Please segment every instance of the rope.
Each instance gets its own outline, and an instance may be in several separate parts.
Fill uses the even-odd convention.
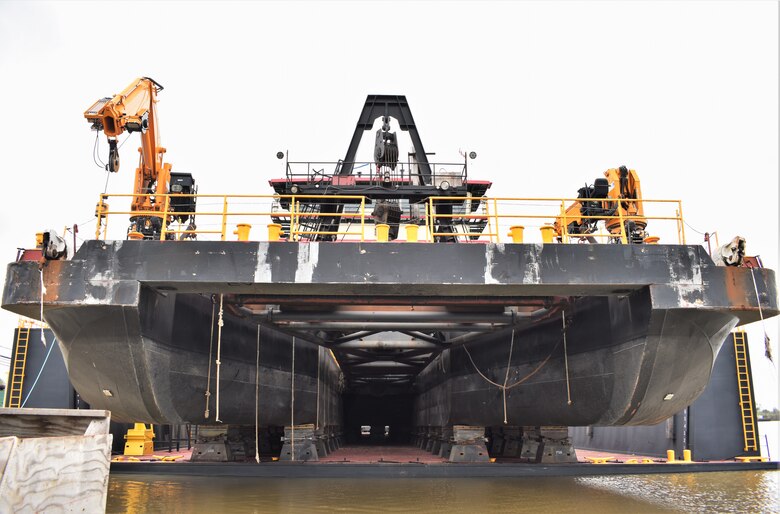
[[[46,356],[36,377],[26,397],[22,403],[20,407],[24,408],[26,403],[29,399],[32,393],[35,388],[42,373],[51,353],[52,349],[55,346],[56,338],[49,347]],[[44,329],[45,328],[41,327],[41,336],[44,341],[44,346],[46,346],[44,333]]]
[[[256,451],[255,455],[255,459],[258,464],[260,463],[259,444],[259,373],[260,351],[260,324],[257,327],[257,344],[256,367],[256,374],[255,381],[256,379],[255,396],[255,447]]]
[[[549,355],[532,371],[521,379],[509,385],[505,384],[499,384],[491,380],[481,372],[475,363],[468,349],[465,345],[463,347],[472,365],[479,375],[486,381],[492,385],[502,390],[504,397],[504,423],[508,424],[506,402],[506,391],[520,385],[535,375],[549,360],[557,349],[560,344],[560,339],[554,347]],[[512,341],[514,338],[514,329],[513,331]],[[511,357],[511,346],[510,348],[510,359]]]
[[[46,288],[44,284],[43,272],[43,268],[39,268],[41,296],[40,294],[40,319],[42,326],[40,336],[41,342],[45,348],[47,344],[44,336],[43,329],[43,325],[45,322],[43,316],[43,311],[44,295],[46,292]]]
[[[571,399],[570,386],[568,364],[567,348],[566,329],[567,329],[565,315],[565,310],[562,310],[562,329],[564,349],[564,353],[565,373],[566,377],[567,397],[567,405],[571,405],[572,403]]]
[[[756,294],[758,308],[764,334],[765,351],[765,355],[774,365],[771,346],[771,342],[769,337],[767,331],[761,305],[761,301],[758,293],[757,284],[754,273],[754,268],[751,267],[751,277],[753,282],[755,294]]]
[[[318,359],[317,376],[317,386],[316,405],[316,409],[315,430],[319,430],[319,423],[320,401],[320,379],[321,357],[321,353],[322,347],[318,345],[318,354],[317,361]]]
[[[291,460],[295,461],[295,429],[294,418],[295,386],[295,338],[293,335],[292,342],[292,352],[291,375]]]
[[[221,352],[221,342],[222,328],[224,324],[223,319],[223,294],[220,294],[220,298],[218,324],[217,351],[216,364],[216,414],[215,421],[222,423],[219,416],[220,412],[220,384]]]
[[[204,418],[208,419],[210,414],[210,398],[211,394],[210,390],[211,372],[211,362],[213,347],[214,324],[215,318],[215,313],[216,305],[212,296],[212,314],[210,328],[211,326],[210,335],[210,341],[208,363],[207,388],[206,393],[205,391],[206,403],[204,415]]]

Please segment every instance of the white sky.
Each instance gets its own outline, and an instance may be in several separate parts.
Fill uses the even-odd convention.
[[[686,221],[698,231],[719,231],[721,242],[737,234],[747,237],[749,254],[760,254],[766,266],[778,269],[778,7],[777,2],[514,2],[312,2],[36,3],[0,1],[0,97],[4,99],[0,127],[0,171],[7,187],[0,208],[0,243],[5,261],[13,261],[17,246],[33,247],[35,231],[80,223],[84,238],[94,231],[93,212],[106,175],[91,162],[94,137],[81,113],[97,99],[117,93],[137,76],[151,76],[165,86],[159,106],[163,141],[174,170],[192,172],[202,193],[270,193],[266,180],[284,175],[275,152],[288,149],[292,160],[334,161],[343,158],[366,94],[406,94],[427,151],[438,161],[460,161],[459,149],[478,152],[469,175],[494,181],[492,195],[569,197],[608,168],[625,164],[639,172],[645,198],[682,198]],[[761,330],[753,324],[749,332],[759,404],[778,405],[777,372],[763,357]],[[109,182],[109,193],[130,193],[137,157],[138,135],[122,148],[122,169]],[[0,312],[0,354],[9,355],[16,316]],[[777,321],[766,324],[777,349]],[[687,228],[688,242],[701,242],[702,236]]]

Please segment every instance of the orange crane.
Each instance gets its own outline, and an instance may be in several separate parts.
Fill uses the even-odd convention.
[[[133,192],[131,224],[128,230],[128,237],[151,239],[158,239],[162,229],[165,206],[164,196],[170,192],[185,195],[193,195],[196,191],[191,174],[183,173],[171,174],[171,164],[164,162],[165,148],[160,144],[159,122],[156,109],[157,95],[164,87],[149,77],[142,77],[135,80],[116,96],[99,99],[84,113],[84,117],[92,124],[91,128],[106,135],[109,145],[109,157],[106,169],[110,172],[118,172],[120,164],[117,137],[124,133],[141,132],[140,160],[136,172]],[[183,223],[190,217],[193,221],[195,207],[195,196],[170,199],[169,212],[183,213],[168,217],[168,221],[175,218]]]
[[[644,217],[640,180],[635,170],[630,170],[625,166],[604,171],[605,178],[597,178],[592,186],[586,186],[578,190],[578,198],[584,199],[567,206],[565,213],[565,232],[570,235],[586,235],[596,232],[598,222],[603,220],[614,241],[621,241],[621,234],[625,233],[627,243],[642,244],[646,236],[647,221]],[[561,238],[564,232],[564,217],[558,217],[554,224],[556,236]],[[628,217],[621,228],[621,221],[618,216]],[[590,242],[595,242],[592,237],[586,237]]]

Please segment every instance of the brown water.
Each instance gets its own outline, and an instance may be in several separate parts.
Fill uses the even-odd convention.
[[[597,513],[712,512],[756,513],[780,512],[779,495],[780,471],[750,472],[751,471],[684,474],[634,475],[594,477],[485,478],[471,479],[279,479],[216,477],[187,477],[156,475],[112,475],[110,479],[107,512],[227,513],[304,512],[444,512],[448,513],[515,512]]]

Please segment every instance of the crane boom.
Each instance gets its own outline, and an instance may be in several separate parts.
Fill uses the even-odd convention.
[[[159,123],[156,107],[158,93],[164,89],[159,83],[148,77],[141,77],[131,82],[120,94],[98,100],[84,113],[84,117],[92,124],[92,129],[104,133],[107,138],[110,148],[109,159],[106,168],[109,172],[117,172],[120,167],[117,137],[124,133],[141,132],[141,142],[139,164],[136,170],[131,207],[132,212],[130,232],[142,233],[145,238],[153,238],[160,233],[163,222],[165,202],[155,200],[159,196],[168,194],[171,180],[171,164],[163,161],[166,150],[160,143]],[[189,174],[181,174],[190,189],[175,191],[181,193],[194,193],[194,182]],[[187,216],[178,214],[177,218],[183,221]],[[186,211],[175,206],[169,210]],[[188,203],[194,204],[194,199],[190,199]]]

